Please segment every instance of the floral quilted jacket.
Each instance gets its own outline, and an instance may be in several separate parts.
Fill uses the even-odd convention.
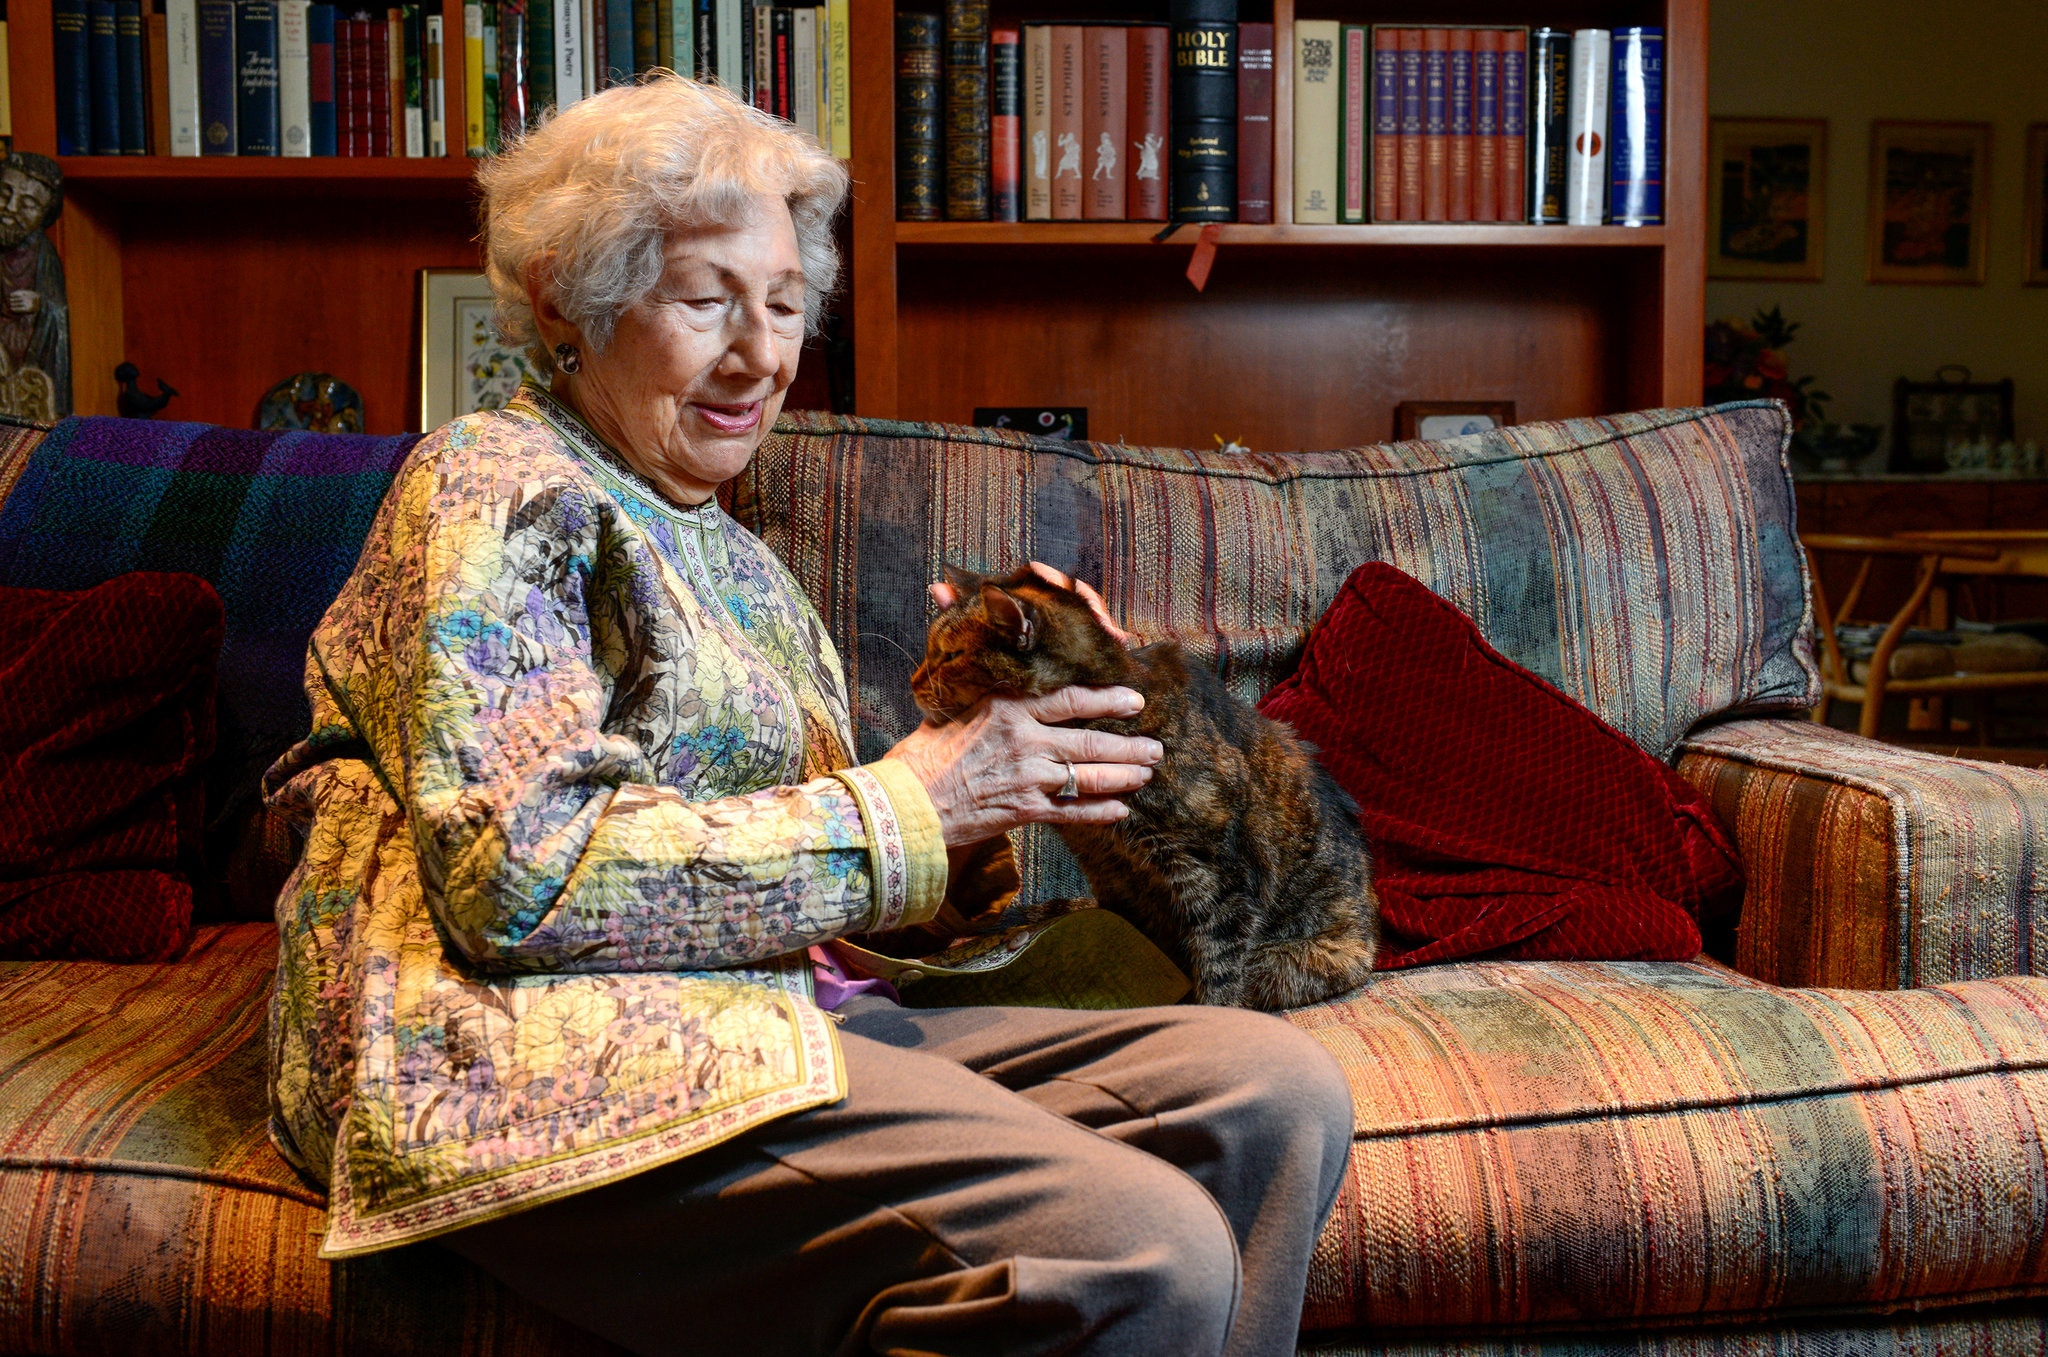
[[[938,909],[948,872],[936,815],[916,778],[889,760],[856,769],[843,673],[819,618],[777,559],[712,503],[684,511],[663,500],[546,393],[528,387],[508,409],[459,419],[418,444],[385,498],[355,571],[313,635],[306,668],[313,732],[269,773],[273,803],[308,818],[305,855],[280,899],[281,952],[271,1019],[273,1137],[290,1161],[331,1186],[329,1258],[380,1249],[474,1223],[681,1157],[780,1116],[838,1099],[845,1089],[833,1024],[813,1005],[804,948],[845,933],[920,922]]]

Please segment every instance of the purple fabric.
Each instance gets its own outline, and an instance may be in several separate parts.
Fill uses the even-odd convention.
[[[846,975],[830,952],[829,946],[813,946],[807,950],[813,964],[815,996],[818,1007],[823,1011],[832,1012],[857,995],[874,994],[900,1004],[900,994],[890,982],[877,978],[855,980]]]

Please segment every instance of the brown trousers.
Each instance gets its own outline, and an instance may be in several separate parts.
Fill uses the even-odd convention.
[[[1024,1008],[907,1009],[863,995],[840,1010],[850,1093],[843,1101],[786,1118],[680,1162],[448,1236],[444,1243],[567,1320],[639,1354],[1070,1354],[1263,1357],[1293,1352],[1310,1250],[1337,1191],[1352,1132],[1350,1097],[1336,1062],[1309,1037],[1271,1015],[1196,1006],[1101,1012]]]

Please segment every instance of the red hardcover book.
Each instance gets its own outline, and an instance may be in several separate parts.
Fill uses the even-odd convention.
[[[1399,175],[1399,221],[1419,221],[1423,220],[1423,34],[1421,29],[1401,29],[1399,33],[1399,67],[1400,129],[1398,139]]]
[[[354,53],[355,41],[355,27],[352,20],[343,18],[336,21],[334,28],[333,94],[337,123],[336,155],[353,157],[357,154],[355,140],[357,113],[354,93],[355,81]]]
[[[991,32],[991,147],[990,152],[991,220],[1013,222],[1021,219],[1021,161],[1023,48],[1019,28],[998,28]]]
[[[372,96],[377,86],[372,43],[373,24],[366,17],[350,20],[354,39],[351,52],[352,87],[351,95],[356,110],[354,144],[357,157],[375,154],[374,110]]]
[[[1054,220],[1081,220],[1087,170],[1083,144],[1084,97],[1083,56],[1085,29],[1074,25],[1056,25],[1051,28],[1051,50],[1052,216]]]
[[[365,153],[374,156],[389,156],[391,152],[391,115],[388,73],[389,57],[387,24],[383,20],[374,18],[363,21],[368,40],[365,44],[364,95],[369,107],[370,143]]]
[[[1473,208],[1473,82],[1472,78],[1473,32],[1469,29],[1455,29],[1450,32],[1447,83],[1447,101],[1449,176],[1447,220],[1454,222],[1470,222]]]
[[[1474,197],[1472,220],[1479,222],[1499,221],[1499,111],[1500,31],[1482,28],[1475,33],[1474,74]]]
[[[1273,221],[1273,148],[1274,26],[1269,23],[1244,23],[1239,25],[1238,112],[1238,222],[1269,224]]]
[[[1373,32],[1373,125],[1372,148],[1373,220],[1382,222],[1399,221],[1399,30],[1379,25]]]
[[[1169,31],[1165,26],[1138,26],[1126,30],[1128,68],[1127,87],[1127,134],[1126,215],[1129,220],[1164,221],[1168,216],[1166,149],[1170,128],[1169,90],[1170,86]]]
[[[1435,222],[1446,221],[1448,210],[1448,126],[1447,111],[1449,31],[1441,28],[1425,29],[1424,58],[1423,220]]]
[[[1500,81],[1499,158],[1499,221],[1520,223],[1526,220],[1527,189],[1526,166],[1527,31],[1520,28],[1501,32],[1502,76]]]
[[[1086,174],[1082,216],[1088,220],[1124,220],[1126,207],[1126,176],[1122,160],[1127,145],[1128,75],[1127,29],[1111,26],[1091,26],[1083,29],[1083,104],[1082,163]]]
[[[1338,222],[1361,223],[1366,221],[1370,169],[1366,157],[1369,106],[1367,94],[1368,60],[1368,30],[1362,25],[1345,24],[1340,27],[1338,59],[1339,99],[1339,140]]]

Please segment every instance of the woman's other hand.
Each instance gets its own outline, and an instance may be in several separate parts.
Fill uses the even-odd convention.
[[[1105,602],[1094,587],[1041,562],[1031,561],[1027,568],[1051,585],[1073,591],[1084,600],[1097,620],[1121,644],[1129,646],[1139,639],[1121,628],[1109,617]],[[948,583],[937,582],[929,587],[932,598],[941,609],[951,608],[957,601],[957,593]]]
[[[1129,810],[1118,797],[1145,786],[1164,751],[1156,740],[1062,726],[1067,722],[1132,717],[1143,709],[1143,697],[1131,689],[1070,687],[1038,698],[988,697],[945,726],[926,721],[886,755],[904,762],[924,785],[939,816],[947,846],[975,843],[1029,823],[1101,824],[1123,819]],[[1070,764],[1079,795],[1067,799],[1056,795],[1067,782]]]

